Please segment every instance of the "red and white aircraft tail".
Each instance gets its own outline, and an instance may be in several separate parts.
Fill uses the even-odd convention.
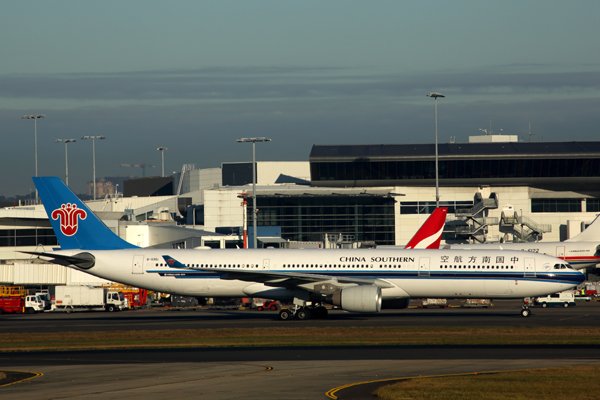
[[[439,249],[439,247],[448,209],[447,207],[437,207],[434,211],[405,247],[407,249]]]

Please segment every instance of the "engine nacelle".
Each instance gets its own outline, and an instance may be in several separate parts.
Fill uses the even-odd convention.
[[[398,298],[400,299],[395,299],[383,300],[382,305],[382,309],[401,309],[408,308],[410,300],[409,298]]]
[[[334,292],[331,298],[331,303],[342,308],[343,310],[355,312],[366,312],[364,313],[378,312],[381,310],[382,300],[382,295],[381,288],[377,286],[361,286],[350,287]]]

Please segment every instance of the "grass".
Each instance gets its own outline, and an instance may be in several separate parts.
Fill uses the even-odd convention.
[[[600,366],[583,366],[525,370],[455,376],[428,377],[409,379],[394,384],[381,387],[372,393],[382,400],[487,400],[516,400],[535,399],[556,400],[569,399],[586,400],[597,399],[600,392]]]
[[[592,345],[600,345],[600,338],[595,327],[379,327],[351,327],[329,328],[307,327],[284,327],[278,328],[201,329],[126,331],[73,332],[59,333],[0,333],[0,351],[24,351],[123,348],[180,347],[217,347],[306,346],[407,345],[563,345],[569,344]]]

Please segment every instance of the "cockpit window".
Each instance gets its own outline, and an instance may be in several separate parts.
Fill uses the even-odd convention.
[[[556,269],[574,269],[568,264],[555,264],[553,268]]]

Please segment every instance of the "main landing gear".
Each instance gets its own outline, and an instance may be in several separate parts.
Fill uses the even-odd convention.
[[[299,320],[307,320],[311,318],[319,319],[323,319],[327,317],[328,311],[326,308],[319,304],[320,305],[306,306],[300,306],[296,305],[293,307],[286,309],[282,309],[279,314],[280,320],[290,320],[295,318]]]
[[[523,306],[521,312],[522,317],[529,317],[531,315],[531,311],[530,311],[529,307],[525,306]]]

